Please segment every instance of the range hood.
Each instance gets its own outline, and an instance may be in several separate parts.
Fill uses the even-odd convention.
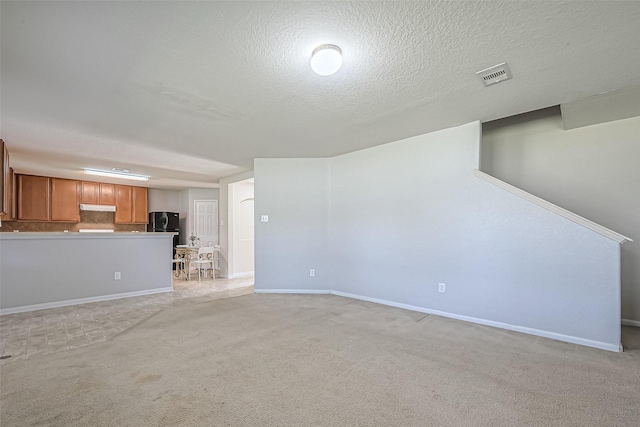
[[[112,205],[105,205],[85,204],[80,204],[80,210],[83,211],[95,211],[110,212],[114,212],[116,211],[116,207]]]

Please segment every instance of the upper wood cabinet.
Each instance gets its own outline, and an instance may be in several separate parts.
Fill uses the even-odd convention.
[[[82,194],[81,198],[83,204],[115,205],[115,185],[111,184],[83,181],[82,181],[81,185],[82,189]]]
[[[81,202],[84,204],[99,204],[100,188],[100,183],[86,181],[82,181],[81,186]]]
[[[9,189],[10,195],[10,199],[9,220],[16,220],[17,218],[16,183],[16,175],[13,169],[14,168],[10,168],[10,184]]]
[[[115,205],[115,185],[113,184],[100,183],[99,186],[100,187],[99,192],[99,204],[104,205]]]
[[[0,216],[6,216],[10,215],[11,194],[10,179],[9,156],[8,150],[6,145],[2,139],[0,139]]]
[[[133,192],[132,196],[133,200],[133,215],[132,222],[138,224],[148,224],[148,189],[144,187],[133,187]]]
[[[122,224],[146,224],[148,221],[148,189],[143,187],[135,187],[119,185],[115,185],[115,202],[116,210],[114,222]]]
[[[26,175],[17,175],[17,219],[27,221],[50,221],[50,178],[46,177]]]
[[[114,224],[146,224],[148,220],[148,189],[143,187],[136,187],[38,176],[24,175],[15,175],[17,184],[17,199],[17,210],[17,219],[23,221],[41,221],[80,222],[80,203],[89,204],[115,205]]]
[[[115,202],[116,210],[114,220],[115,224],[132,223],[133,217],[133,209],[132,188],[131,186],[115,185]]]
[[[55,178],[51,178],[51,221],[76,222],[80,222],[80,213],[79,208],[81,193],[81,188],[80,181]]]

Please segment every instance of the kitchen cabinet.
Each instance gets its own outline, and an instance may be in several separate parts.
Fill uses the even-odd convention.
[[[26,175],[17,175],[17,219],[24,221],[50,221],[50,177]]]
[[[81,202],[84,204],[99,204],[100,188],[100,184],[96,182],[83,181],[81,184]]]
[[[148,189],[144,187],[133,187],[132,190],[133,205],[132,209],[133,213],[132,222],[136,224],[148,224]]]
[[[80,222],[80,214],[79,207],[81,195],[81,188],[80,181],[55,178],[51,178],[51,221],[74,222]]]
[[[8,220],[12,220],[12,221],[17,219],[16,184],[16,175],[13,168],[10,168],[10,178],[9,191],[10,201],[9,212],[9,216]]]
[[[127,224],[132,222],[133,216],[133,209],[132,188],[131,186],[115,185],[115,202],[116,210],[114,220],[115,224]]]
[[[0,138],[0,216],[8,216],[10,212],[11,195],[10,190],[10,178],[9,155],[7,147],[3,140]]]
[[[115,201],[116,211],[114,221],[117,224],[146,224],[148,221],[148,189],[143,187],[135,187],[120,185],[115,185]]]
[[[113,184],[99,183],[99,204],[104,205],[115,205],[115,185]]]
[[[82,181],[81,185],[82,189],[82,194],[81,198],[83,204],[115,205],[115,185],[111,184],[83,181]]]

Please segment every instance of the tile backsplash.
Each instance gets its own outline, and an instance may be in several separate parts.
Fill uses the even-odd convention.
[[[38,222],[10,221],[2,220],[0,228],[0,232],[12,232],[16,230],[24,232],[62,232],[66,230],[70,232],[76,232],[80,229],[105,229],[114,230],[115,232],[146,231],[146,224],[114,224],[114,212],[80,211],[80,223],[50,222]]]

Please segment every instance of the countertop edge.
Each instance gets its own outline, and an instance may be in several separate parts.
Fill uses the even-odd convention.
[[[85,232],[82,233],[78,232],[0,232],[0,240],[27,240],[31,239],[35,240],[40,239],[134,239],[138,238],[155,239],[173,239],[175,233],[130,232],[121,232],[107,233],[95,232],[97,233]]]

